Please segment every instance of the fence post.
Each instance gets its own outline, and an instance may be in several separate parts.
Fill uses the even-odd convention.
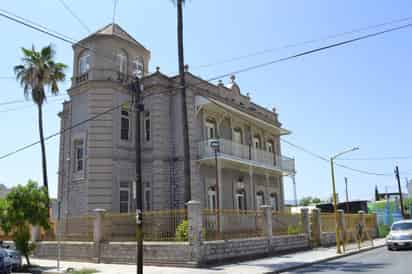
[[[303,233],[307,235],[309,241],[311,241],[312,238],[311,235],[310,221],[309,216],[309,209],[307,208],[302,208],[301,211],[301,218],[303,229]]]
[[[315,246],[319,246],[321,243],[321,237],[322,233],[321,228],[321,220],[320,209],[316,208],[312,210],[311,230],[312,244],[313,242]]]
[[[93,224],[93,237],[95,248],[95,258],[97,259],[97,263],[100,263],[101,258],[101,243],[104,239],[103,227],[103,223],[104,215],[106,211],[105,209],[94,209],[94,211],[96,215]]]
[[[271,239],[272,235],[272,207],[268,205],[263,205],[260,207],[263,212],[263,235],[268,238]]]
[[[192,201],[187,202],[188,218],[188,225],[189,229],[188,233],[189,243],[191,250],[191,255],[193,260],[199,264],[201,262],[202,254],[201,250],[202,240],[202,226],[203,219],[202,214],[201,203],[198,201]]]

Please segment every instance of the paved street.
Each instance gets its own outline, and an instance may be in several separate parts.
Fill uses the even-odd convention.
[[[403,274],[412,273],[411,267],[412,267],[412,250],[404,251],[398,251],[390,252],[385,249],[387,248],[379,248],[374,250],[367,252],[339,259],[315,265],[311,267],[301,269],[287,273],[293,274],[304,273],[312,273],[310,274],[323,273],[333,274],[342,273],[363,273],[386,274],[390,273]]]

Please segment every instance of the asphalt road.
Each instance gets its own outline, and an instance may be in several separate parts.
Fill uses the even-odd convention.
[[[353,273],[360,274],[358,273],[390,274],[412,274],[412,250],[398,251],[389,251],[385,248],[380,248],[370,251],[319,264],[309,267],[296,270],[288,273],[308,273],[312,274],[323,273],[332,274]]]

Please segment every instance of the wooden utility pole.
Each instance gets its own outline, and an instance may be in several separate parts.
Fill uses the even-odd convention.
[[[401,186],[399,173],[399,169],[397,165],[395,168],[395,174],[398,185],[398,188],[400,199],[401,213],[404,218],[405,218],[405,216],[403,200]]]
[[[141,90],[140,81],[138,77],[136,77],[132,84],[132,89],[134,98],[133,102],[135,113],[135,127],[136,163],[135,169],[136,173],[135,186],[136,194],[135,198],[136,210],[136,219],[137,229],[136,233],[137,239],[137,251],[136,258],[137,274],[143,274],[143,217],[142,212],[143,208],[142,195],[142,185],[141,152],[141,119],[140,114],[143,110],[143,104],[141,104]]]
[[[181,94],[182,102],[182,111],[183,133],[183,141],[184,163],[184,168],[185,188],[184,197],[186,203],[191,199],[191,171],[190,162],[191,164],[190,155],[189,133],[188,130],[188,119],[186,99],[187,98],[186,93],[185,69],[184,56],[183,29],[183,8],[184,0],[177,0],[177,23],[178,45],[178,51],[179,73]]]

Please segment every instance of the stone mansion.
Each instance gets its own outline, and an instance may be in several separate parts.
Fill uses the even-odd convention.
[[[179,85],[179,76],[168,76],[157,70],[149,74],[150,51],[132,37],[116,24],[110,24],[73,45],[74,56],[72,84],[68,91],[70,99],[63,103],[63,110],[59,115],[63,133],[60,137],[58,198],[62,203],[62,216],[77,216],[87,214],[98,208],[113,212],[125,213],[134,211],[135,145],[135,114],[131,105],[132,94],[127,84],[133,76],[141,76],[143,88],[142,97],[144,108],[141,119],[143,201],[145,210],[177,209],[184,207],[183,137],[180,90],[175,87]],[[264,204],[271,205],[276,211],[284,207],[283,177],[295,173],[294,160],[281,154],[280,136],[291,133],[282,127],[275,109],[268,110],[252,102],[250,97],[241,92],[234,75],[224,83],[213,84],[190,73],[188,67],[186,72],[191,168],[191,198],[201,202],[203,208],[215,208],[218,200],[222,209],[255,209]],[[211,143],[219,141],[219,150],[216,155]],[[218,180],[219,196],[215,193]],[[85,123],[81,122],[92,117],[96,117]]]

